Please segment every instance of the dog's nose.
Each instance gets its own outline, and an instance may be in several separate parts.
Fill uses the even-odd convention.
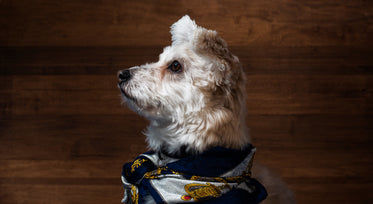
[[[118,78],[120,83],[125,82],[126,82],[131,79],[131,74],[130,70],[126,69],[128,70],[122,70],[118,72]]]

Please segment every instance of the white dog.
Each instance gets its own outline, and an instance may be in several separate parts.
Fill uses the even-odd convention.
[[[146,132],[148,145],[152,151],[140,155],[134,162],[126,163],[123,168],[122,178],[125,190],[124,203],[186,203],[190,202],[209,203],[257,203],[261,201],[267,196],[267,192],[259,182],[251,177],[251,169],[255,148],[250,145],[250,139],[245,119],[247,113],[245,99],[245,76],[238,58],[230,52],[224,40],[218,36],[217,32],[197,26],[187,15],[171,26],[172,45],[165,48],[158,62],[139,66],[118,72],[119,85],[124,101],[130,108],[151,121]],[[263,183],[268,192],[268,197],[264,202],[281,203],[293,203],[292,193],[279,178],[273,176],[264,167],[258,170],[254,168],[255,177]]]

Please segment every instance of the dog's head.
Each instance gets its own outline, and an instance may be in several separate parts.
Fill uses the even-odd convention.
[[[239,148],[245,145],[248,141],[245,122],[245,99],[244,95],[245,79],[241,66],[237,57],[231,54],[224,40],[218,36],[217,32],[197,26],[188,16],[185,16],[171,26],[172,45],[164,48],[164,52],[160,54],[158,62],[138,66],[118,72],[119,87],[124,100],[131,109],[150,120],[150,125],[147,132],[149,146],[156,150],[164,150],[169,153],[177,153],[182,146],[186,152],[200,152],[210,147],[219,145],[227,147]]]

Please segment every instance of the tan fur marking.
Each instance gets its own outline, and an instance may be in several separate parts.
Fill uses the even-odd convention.
[[[164,66],[159,68],[160,70],[160,80],[164,80],[163,79],[165,75],[166,70],[167,72],[168,66]]]

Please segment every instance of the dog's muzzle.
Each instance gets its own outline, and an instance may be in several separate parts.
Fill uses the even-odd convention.
[[[117,73],[118,79],[118,87],[122,93],[126,98],[134,100],[133,99],[132,97],[128,95],[124,89],[124,83],[128,82],[132,77],[131,71],[128,69],[124,70],[122,70],[118,71],[118,75]]]

